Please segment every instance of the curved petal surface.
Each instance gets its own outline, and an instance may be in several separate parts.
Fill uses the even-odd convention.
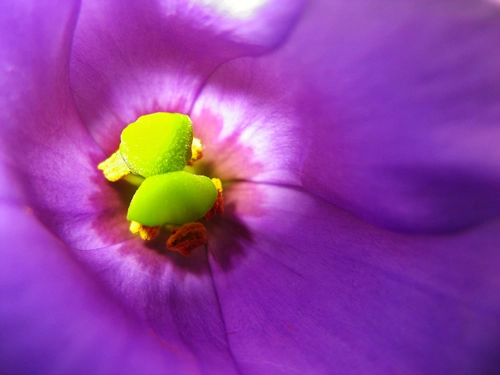
[[[497,65],[500,60],[500,11],[492,3],[471,1],[386,1],[377,5],[364,1],[311,1],[291,37],[281,48],[270,55],[233,61],[220,67],[205,87],[193,112],[199,116],[211,107],[217,108],[226,134],[242,133],[238,129],[248,124],[246,141],[256,150],[257,158],[268,167],[267,173],[247,174],[246,179],[299,185],[377,225],[405,231],[445,231],[466,227],[500,214],[500,179],[498,141],[500,137],[500,70]]]
[[[191,115],[195,136],[202,139],[204,156],[196,165],[202,170],[206,169],[213,175],[227,181],[241,180],[300,185],[300,164],[306,147],[301,142],[301,127],[309,127],[311,122],[303,123],[298,121],[297,107],[290,103],[290,92],[277,83],[276,75],[279,68],[275,66],[277,70],[267,65],[268,58],[264,57],[259,59],[237,59],[223,65],[212,75],[197,99]]]
[[[324,122],[316,134],[310,136],[312,153],[305,157],[302,176],[304,186],[318,194],[342,205],[368,220],[387,227],[411,231],[446,230],[467,226],[500,214],[500,199],[497,193],[500,183],[500,154],[496,143],[500,138],[500,70],[497,65],[500,60],[500,11],[490,4],[470,1],[385,2],[379,9],[363,1],[348,5],[340,1],[329,6],[329,12],[338,16],[334,19],[319,16],[328,12],[319,5],[316,20],[330,30],[328,39],[316,38],[316,44],[329,43],[328,53],[316,53],[312,59],[316,60],[315,73],[309,76],[312,92],[321,93],[322,99],[313,104],[318,116],[330,115],[330,120]],[[331,162],[319,174],[315,173],[317,152]],[[316,26],[309,24],[302,35],[313,35]],[[333,140],[333,145],[322,140],[327,138]],[[326,25],[343,25],[340,29]],[[311,40],[304,38],[302,45]]]
[[[76,251],[78,258],[91,269],[95,277],[115,299],[119,300],[126,309],[143,321],[163,340],[180,353],[189,353],[191,359],[204,374],[230,374],[237,373],[237,365],[232,358],[227,342],[226,333],[220,310],[218,298],[213,283],[205,249],[198,249],[188,258],[166,249],[165,244],[169,233],[161,233],[155,240],[146,242],[138,238],[108,247],[94,250]]]
[[[119,142],[119,133],[128,124],[136,120],[138,116],[148,113],[162,111],[189,113],[194,99],[211,72],[221,63],[235,57],[261,53],[273,47],[285,37],[302,9],[303,0],[272,0],[241,3],[196,0],[188,1],[128,0],[124,1],[84,1],[75,34],[71,64],[71,78],[75,99],[83,120],[98,143],[109,153],[115,151]]]
[[[2,59],[0,118],[0,168],[2,183],[0,199],[21,202],[32,207],[38,217],[65,242],[81,248],[101,247],[127,236],[128,231],[127,224],[121,218],[125,216],[124,207],[120,198],[104,179],[101,172],[95,166],[106,157],[97,146],[80,119],[73,101],[69,83],[68,68],[72,35],[79,9],[78,2],[61,1],[13,2],[3,1],[0,6],[1,28],[0,46]]]
[[[200,373],[197,362],[187,351],[181,352],[151,332],[105,294],[90,276],[84,272],[80,263],[76,261],[67,247],[53,237],[33,215],[29,209],[10,204],[1,204],[0,209],[0,236],[2,243],[0,254],[0,338],[0,373],[5,374],[135,374]]]
[[[243,253],[220,236],[210,243],[210,261],[232,352],[242,373],[289,374],[389,374],[413,374],[446,373],[461,374],[494,373],[499,369],[500,319],[500,278],[498,272],[500,264],[500,220],[454,235],[412,235],[386,231],[373,226],[323,200],[298,190],[273,186],[241,183],[226,189],[228,201],[234,203],[234,211],[252,235],[236,242]],[[222,227],[222,231],[236,233],[231,227]],[[232,268],[224,264],[228,258],[232,259]]]
[[[155,242],[147,249],[139,239],[103,248],[126,234],[108,239],[103,233],[117,234],[116,226],[127,228],[95,213],[117,218],[122,205],[95,168],[102,155],[75,112],[67,77],[69,47],[77,11],[76,3],[25,2],[12,9],[2,5],[2,49],[6,54],[5,69],[10,69],[0,90],[8,100],[2,104],[1,172],[15,181],[0,191],[3,200],[26,202],[65,242],[91,251],[75,251],[123,306],[115,307],[68,253],[69,249],[53,239],[29,213],[8,207],[0,213],[7,251],[2,252],[2,317],[2,337],[13,338],[5,368],[14,372],[49,372],[122,373],[165,371],[191,371],[236,373],[329,373],[333,370],[348,373],[427,372],[477,373],[495,369],[499,334],[498,222],[448,236],[409,236],[377,229],[319,199],[298,191],[267,185],[236,185],[227,192],[229,218],[216,218],[210,227],[209,262],[201,251],[186,261],[173,253],[159,254]],[[231,158],[224,167],[206,165],[228,178],[299,184],[377,223],[393,226],[401,200],[383,200],[385,190],[376,190],[365,208],[363,191],[351,183],[376,180],[385,173],[366,174],[366,168],[378,165],[391,169],[380,150],[363,144],[377,128],[354,121],[356,105],[348,76],[338,88],[317,76],[340,77],[347,60],[363,72],[363,48],[351,51],[355,56],[331,65],[318,64],[331,56],[358,27],[353,27],[328,42],[310,38],[313,33],[297,32],[285,50],[260,60],[242,59],[220,69],[194,111],[198,118],[216,122],[222,116],[219,127],[198,127],[212,141],[212,156],[224,148]],[[213,40],[217,56],[198,60],[202,43],[192,39],[192,51],[182,42],[181,51],[153,49],[174,37],[165,32],[143,34],[145,54],[133,55],[141,40],[125,38],[143,29],[130,26],[130,12],[136,9],[138,22],[151,18],[149,11],[127,2],[102,4],[86,3],[74,52],[73,85],[82,116],[102,147],[111,152],[117,141],[116,134],[133,115],[148,109],[186,110],[209,71],[234,51],[214,32],[201,40]],[[401,196],[416,204],[423,195],[436,218],[424,227],[413,210],[400,228],[427,229],[458,227],[495,213],[461,207],[462,218],[447,210],[433,211],[442,198],[430,186],[419,196],[403,185]],[[491,153],[483,139],[484,160],[472,151],[450,162],[462,173],[469,164],[486,161],[468,193],[458,184],[458,195],[470,199],[485,187],[485,202],[491,198],[488,189],[496,184],[495,174],[490,174]],[[336,1],[320,9],[313,3],[301,27],[309,31],[320,18],[318,10],[351,10],[352,22],[376,9],[355,9]],[[226,42],[240,52],[261,51],[241,42],[241,34]],[[230,105],[216,105],[244,88],[233,102],[242,106],[231,114]],[[185,64],[185,75],[162,74],[162,61],[166,64],[165,72]],[[441,160],[438,164],[439,177],[455,171]],[[328,179],[314,173],[312,152]],[[153,327],[155,338],[148,337],[138,319]],[[459,152],[464,132],[447,148]],[[307,46],[307,38],[314,53],[298,54],[298,46]],[[102,20],[108,20],[111,34],[99,33]],[[415,168],[409,159],[420,154],[409,152],[402,166]],[[160,19],[174,20],[160,3]],[[484,116],[491,118],[489,95],[485,99]],[[432,151],[433,137],[422,137],[421,142]],[[163,85],[182,87],[175,97]],[[84,55],[95,41],[96,51],[87,60]],[[352,124],[360,125],[352,138],[346,133]],[[332,151],[327,147],[335,134],[339,140]],[[393,194],[400,179],[388,179]],[[25,351],[47,345],[47,352]],[[238,126],[246,113],[252,120]],[[367,167],[360,164],[382,155]],[[487,64],[484,75],[491,77],[491,67]],[[315,129],[298,130],[312,122]],[[107,333],[114,335],[106,341],[98,341]],[[114,40],[119,46],[104,51]],[[337,92],[339,87],[346,90],[345,98]],[[489,129],[486,119],[478,129]],[[179,17],[181,27],[190,18]],[[184,37],[178,23],[172,26]],[[234,90],[227,90],[235,76]],[[138,352],[141,359],[126,354]],[[204,102],[211,111],[203,112]],[[337,172],[346,178],[333,178]],[[98,69],[103,63],[109,70]]]

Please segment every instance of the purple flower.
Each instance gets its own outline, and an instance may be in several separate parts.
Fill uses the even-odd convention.
[[[500,104],[500,7],[494,1],[317,1],[283,0],[254,2],[254,8],[237,9],[221,1],[88,1],[8,0],[0,3],[0,198],[1,244],[0,259],[0,373],[110,374],[200,373],[205,374],[466,374],[493,373],[499,369],[500,341]],[[226,214],[210,221],[208,249],[197,249],[189,259],[163,250],[161,241],[144,242],[127,232],[127,184],[114,188],[95,167],[118,146],[120,131],[140,115],[159,110],[191,114],[195,133],[205,143],[204,169],[233,184],[225,190]]]

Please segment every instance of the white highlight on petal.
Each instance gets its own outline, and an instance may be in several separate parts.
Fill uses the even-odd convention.
[[[230,15],[234,17],[243,19],[252,17],[268,0],[200,0],[203,4],[213,8],[217,11],[223,13]]]

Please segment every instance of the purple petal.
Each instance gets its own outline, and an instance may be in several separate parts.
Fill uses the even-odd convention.
[[[252,12],[239,8],[237,2],[161,1],[152,0],[146,1],[121,0],[104,2],[84,1],[79,19],[72,50],[71,78],[76,102],[83,120],[96,140],[108,153],[115,150],[119,142],[119,133],[127,124],[136,120],[138,116],[148,113],[162,111],[189,113],[195,98],[207,78],[218,65],[234,57],[261,53],[273,47],[284,38],[302,8],[303,0],[289,0],[264,1]]]
[[[201,250],[188,259],[157,253],[157,243],[149,247],[137,239],[110,247],[97,248],[111,242],[102,233],[116,234],[115,220],[123,205],[94,168],[103,155],[82,125],[71,100],[67,74],[70,43],[77,10],[73,3],[38,3],[0,5],[1,49],[7,75],[2,75],[2,135],[0,172],[13,180],[12,187],[1,187],[1,199],[30,204],[43,221],[66,242],[89,251],[70,249],[54,239],[30,214],[12,206],[1,208],[0,216],[5,248],[0,254],[2,348],[5,372],[114,373],[188,372],[293,373],[329,372],[360,373],[480,373],[496,369],[498,354],[499,283],[498,221],[454,236],[412,236],[391,233],[371,226],[321,200],[300,192],[266,185],[236,185],[227,191],[228,214],[211,224],[210,264]],[[316,152],[335,165],[357,167],[348,151],[338,152],[339,162],[318,141],[318,134],[328,141],[333,134],[341,135],[347,114],[341,112],[337,133],[325,128],[333,111],[321,105],[330,102],[330,87],[316,86],[310,69],[302,71],[286,61],[300,61],[299,68],[322,60],[313,54],[297,55],[295,47],[308,45],[292,41],[289,48],[268,58],[240,60],[220,70],[212,83],[219,83],[227,69],[234,69],[237,85],[221,97],[213,85],[205,91],[209,112],[195,111],[198,117],[223,125],[199,131],[224,142],[213,146],[211,154],[241,140],[226,167],[214,166],[224,175],[272,182],[299,183],[298,178],[315,178],[309,165],[312,156],[302,151]],[[130,54],[138,40],[123,48],[130,63],[114,59],[120,48],[106,54],[104,48],[113,38],[102,33],[103,45],[96,47],[95,61],[82,59],[72,67],[95,78],[96,85],[85,91],[82,83],[93,83],[92,78],[73,81],[82,114],[103,146],[110,151],[118,139],[105,138],[104,131],[125,126],[121,118],[155,106],[148,92],[161,95],[160,85],[171,83],[183,88],[178,94],[191,102],[200,83],[198,76],[182,82],[167,70],[177,68],[179,60],[204,77],[209,73],[174,57],[149,60]],[[343,204],[359,198],[355,189],[344,198],[341,187],[350,182],[347,168],[346,181],[318,178],[318,185],[309,188]],[[218,121],[217,103],[240,91],[248,78],[248,94],[237,95],[241,111],[232,121],[225,103]],[[113,75],[111,69],[147,67],[146,75],[135,69],[130,80]],[[154,68],[157,61],[166,61],[165,79],[156,86]],[[182,108],[181,100],[160,97],[159,108]],[[321,120],[314,132],[295,133],[316,115]],[[92,279],[68,253],[74,251],[95,272]],[[257,51],[240,42],[241,35],[228,38],[244,53]],[[353,107],[348,86],[339,78],[347,92],[343,109],[348,115]],[[97,278],[120,303],[119,307],[94,283]],[[108,71],[85,70],[106,63],[106,56],[113,60]],[[245,115],[259,120],[254,130],[246,123],[238,125]],[[154,331],[152,339],[137,321],[145,321]],[[111,27],[125,18],[107,19],[111,30],[127,30]],[[220,56],[227,58],[232,48],[225,49],[222,37]],[[377,190],[372,198],[376,213],[384,213],[377,204]],[[255,145],[256,140],[272,136],[272,142]],[[442,211],[440,219],[450,226],[449,214]],[[157,38],[143,35],[147,47]],[[99,13],[87,14],[92,25]],[[207,55],[205,62],[215,64],[216,59]],[[339,72],[343,59],[331,68]],[[470,223],[472,215],[465,215],[464,223]],[[90,36],[81,43],[95,43]],[[322,171],[331,172],[330,167],[321,165]],[[372,160],[361,153],[360,161]],[[228,87],[230,75],[222,81]],[[377,173],[367,181],[377,181]],[[472,180],[481,186],[482,178]],[[343,35],[332,44],[338,46]],[[200,56],[194,47],[193,58]],[[300,173],[303,156],[306,164]]]
[[[197,164],[210,170],[211,174],[227,181],[236,180],[246,180],[263,182],[300,185],[299,166],[305,148],[301,143],[300,125],[295,118],[289,118],[296,114],[296,109],[285,100],[287,94],[281,92],[275,85],[274,76],[267,71],[266,58],[262,58],[256,61],[252,59],[239,59],[225,64],[214,73],[197,99],[191,115],[195,135],[202,140],[204,147],[204,158]],[[260,62],[264,63],[256,66]]]
[[[178,352],[194,360],[204,374],[231,374],[235,372],[236,366],[229,350],[223,319],[220,311],[218,298],[214,287],[205,249],[198,249],[194,254],[187,258],[176,252],[166,250],[165,244],[167,237],[162,233],[158,238],[147,243],[138,238],[121,244],[105,248],[77,252],[78,258],[90,268],[101,285],[130,312],[144,322],[163,340]]]
[[[163,341],[120,307],[82,270],[81,264],[74,259],[68,248],[50,234],[34,217],[31,211],[17,206],[2,204],[0,208],[0,237],[2,241],[2,250],[0,254],[0,337],[0,350],[2,354],[0,369],[1,374],[107,374],[114,373],[126,374],[195,373],[200,370],[196,359],[187,351],[179,351],[175,344]]]
[[[321,99],[315,107],[337,119],[332,127],[325,122],[313,144],[315,151],[333,161],[324,168],[324,178],[311,173],[316,166],[313,154],[305,157],[303,181],[306,187],[376,223],[404,230],[425,230],[448,229],[472,224],[499,214],[500,202],[497,194],[500,178],[496,166],[500,157],[494,140],[499,137],[497,124],[500,117],[498,102],[500,95],[499,84],[500,76],[496,62],[500,57],[500,49],[496,47],[500,31],[500,13],[494,7],[483,3],[464,1],[459,5],[455,2],[412,5],[408,3],[391,4],[372,15],[369,8],[357,9],[348,5],[334,10],[342,19],[343,29],[336,28],[328,35],[336,35],[328,40],[332,48],[311,58],[317,62],[328,57],[339,56],[331,63],[316,64],[316,71],[329,71],[330,85],[320,84],[324,77],[316,77],[314,91],[319,92],[334,106]],[[316,21],[326,26],[335,21],[318,17]],[[328,134],[333,141],[329,146],[321,141]],[[363,19],[363,28],[358,27]],[[327,180],[336,177],[333,183]]]
[[[194,113],[216,112],[225,134],[240,140],[257,151],[255,158],[267,168],[265,174],[246,175],[246,179],[299,185],[375,224],[403,231],[436,231],[456,229],[483,221],[500,214],[500,155],[498,146],[500,113],[500,71],[497,66],[500,59],[500,13],[498,7],[488,3],[472,1],[448,2],[407,2],[388,1],[376,6],[364,1],[345,2],[313,1],[286,44],[273,54],[256,59],[242,59],[223,65],[211,78],[196,105]]]
[[[95,167],[105,156],[97,146],[80,119],[73,101],[69,85],[68,64],[72,35],[78,13],[78,4],[66,2],[60,4],[51,2],[38,2],[35,6],[25,2],[2,2],[0,9],[0,32],[2,36],[0,47],[4,72],[1,76],[0,129],[0,170],[2,177],[1,199],[20,202],[31,207],[39,218],[67,243],[79,248],[97,248],[126,238],[128,231],[127,224],[123,219],[126,210],[120,198]]]
[[[304,23],[295,46],[327,44],[327,49],[310,48],[310,62],[302,68],[307,74],[314,113],[319,119],[319,131],[310,135],[312,152],[305,156],[302,179],[305,187],[377,224],[403,230],[447,230],[471,225],[500,214],[500,170],[496,167],[500,161],[500,153],[498,148],[500,112],[500,71],[497,66],[500,59],[500,11],[490,4],[472,1],[385,2],[383,6],[376,8],[363,2],[331,5],[329,12],[318,5],[314,22]],[[322,174],[317,173],[317,154],[331,162],[321,166]],[[318,34],[318,23],[326,31]],[[313,43],[310,38],[314,35],[320,35]],[[335,14],[334,19],[320,15]],[[300,53],[308,53],[301,48]]]
[[[235,204],[234,215],[243,219],[239,226],[246,226],[249,233],[231,246],[227,242],[227,236],[220,236],[210,243],[210,261],[225,323],[230,347],[241,373],[289,374],[316,373],[362,374],[460,374],[493,373],[498,369],[500,326],[500,279],[498,271],[500,264],[500,220],[463,232],[448,236],[399,234],[374,227],[320,199],[294,189],[252,184],[239,184],[225,190],[229,201]],[[226,232],[236,233],[233,228],[226,226]]]

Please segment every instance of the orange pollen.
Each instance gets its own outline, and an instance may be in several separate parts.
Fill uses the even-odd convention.
[[[183,256],[188,256],[197,248],[206,244],[207,240],[206,233],[206,229],[203,224],[196,222],[192,222],[181,227],[172,229],[171,234],[166,243],[167,249],[180,252]]]
[[[142,239],[145,240],[151,240],[156,236],[158,232],[160,227],[158,226],[151,227],[149,226],[145,226],[137,222],[133,221],[132,221],[129,228],[130,232],[134,234],[139,234]]]
[[[224,212],[224,205],[223,190],[222,185],[220,180],[216,178],[212,178],[212,180],[217,189],[218,194],[215,202],[212,208],[205,214],[204,218],[208,220],[212,218],[213,216],[223,214]]]

